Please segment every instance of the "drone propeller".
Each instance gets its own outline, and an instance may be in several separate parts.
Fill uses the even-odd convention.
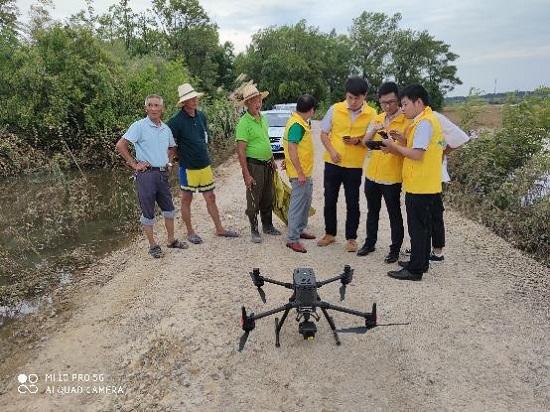
[[[246,331],[241,337],[239,343],[239,352],[241,352],[244,348],[244,347],[249,335],[249,331]]]
[[[266,303],[266,296],[264,291],[261,287],[257,287],[258,292],[262,301],[264,302],[262,303]]]
[[[345,299],[346,285],[347,284],[342,284],[339,289],[340,293],[340,301],[343,301]]]
[[[251,313],[250,316],[247,316],[245,307],[242,305],[242,310],[241,325],[242,329],[246,332],[241,336],[239,343],[239,352],[242,351],[250,333],[255,327],[254,313]]]

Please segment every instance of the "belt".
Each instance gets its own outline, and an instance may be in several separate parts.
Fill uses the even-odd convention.
[[[148,170],[155,171],[157,171],[164,172],[168,170],[167,167],[149,167]]]
[[[253,164],[256,164],[266,166],[266,167],[271,165],[271,159],[267,161],[265,161],[253,158],[247,157],[247,161]]]

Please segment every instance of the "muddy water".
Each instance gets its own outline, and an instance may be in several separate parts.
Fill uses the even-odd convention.
[[[0,181],[0,326],[8,319],[31,313],[48,302],[48,293],[53,288],[72,283],[82,270],[102,255],[122,246],[139,230],[137,206],[131,172],[104,170],[84,174],[53,172],[43,175]]]

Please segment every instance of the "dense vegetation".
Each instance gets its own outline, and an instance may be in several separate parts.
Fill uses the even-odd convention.
[[[235,76],[242,72],[259,83],[259,87],[270,90],[268,104],[295,100],[300,93],[311,92],[326,105],[342,98],[345,79],[351,74],[360,74],[369,79],[374,90],[384,79],[393,78],[403,84],[419,80],[427,85],[440,104],[443,94],[461,81],[456,76],[456,67],[451,64],[456,58],[447,45],[425,32],[416,32],[398,28],[401,16],[364,12],[354,19],[349,34],[323,33],[301,21],[294,25],[266,28],[257,32],[246,52],[235,57],[232,43],[220,44],[217,25],[212,22],[197,0],[152,0],[150,9],[139,13],[133,11],[128,0],[120,0],[102,14],[95,13],[92,0],[87,0],[85,9],[63,22],[53,20],[50,15],[52,0],[39,0],[31,7],[28,23],[22,24],[15,0],[0,0],[0,93],[4,104],[0,106],[0,131],[3,137],[0,149],[0,174],[6,176],[34,170],[29,160],[40,158],[36,151],[42,152],[46,160],[67,158],[63,164],[92,168],[110,166],[119,162],[112,145],[130,123],[143,115],[143,97],[152,92],[165,96],[168,117],[175,111],[177,85],[190,81],[196,88],[208,92],[202,108],[208,112],[215,137],[213,145],[226,144],[233,132],[236,118],[226,97],[236,86]]]
[[[540,88],[519,103],[507,103],[503,112],[503,125],[501,129],[483,131],[478,138],[473,140],[453,154],[450,159],[450,166],[454,180],[447,194],[454,207],[463,211],[465,215],[484,223],[497,233],[519,247],[533,254],[546,263],[550,264],[550,88]],[[478,97],[474,96],[472,100],[466,102],[462,108],[463,124],[467,128],[482,112]]]

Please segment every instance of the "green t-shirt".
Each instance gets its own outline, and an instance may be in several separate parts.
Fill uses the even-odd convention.
[[[305,128],[304,130],[303,126],[298,123],[295,123],[290,127],[287,138],[289,142],[297,144],[301,141],[305,133]]]
[[[247,143],[246,150],[246,157],[253,158],[259,160],[266,161],[270,160],[273,156],[268,133],[268,124],[265,116],[261,115],[259,121],[246,111],[239,121],[236,130],[236,141],[243,141]]]

